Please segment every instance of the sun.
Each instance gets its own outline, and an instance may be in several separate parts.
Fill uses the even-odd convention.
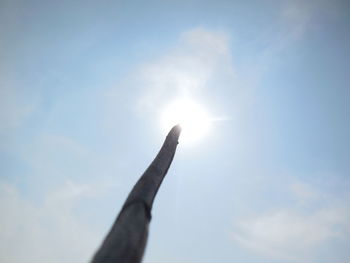
[[[180,142],[193,142],[198,140],[204,137],[208,133],[210,126],[210,119],[208,114],[201,105],[188,98],[184,98],[175,101],[171,103],[166,107],[162,113],[161,120],[162,129],[166,132],[172,127],[177,124],[181,125],[182,130],[180,138]]]

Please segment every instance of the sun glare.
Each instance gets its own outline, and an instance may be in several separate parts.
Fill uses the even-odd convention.
[[[201,106],[190,99],[182,99],[174,102],[168,105],[163,112],[161,120],[163,129],[167,131],[176,124],[180,124],[182,130],[180,138],[180,142],[191,142],[196,141],[200,139],[206,135],[209,129],[210,123],[210,119],[207,113]]]

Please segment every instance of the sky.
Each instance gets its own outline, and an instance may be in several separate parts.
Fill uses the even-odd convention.
[[[258,263],[349,262],[350,230],[350,139],[350,88],[350,4],[345,0],[292,0],[200,1],[194,0],[106,1],[66,1],[0,0],[0,210],[0,261],[17,263],[28,262],[88,262],[109,230],[133,185],[156,155],[165,137],[160,120],[164,109],[176,99],[186,96],[197,102],[219,121],[213,121],[206,136],[193,143],[180,143],[173,163],[158,193],[153,207],[149,238],[143,263],[178,262],[189,263],[224,262]]]

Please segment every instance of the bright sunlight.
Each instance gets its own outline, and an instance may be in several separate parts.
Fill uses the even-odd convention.
[[[163,129],[167,131],[176,124],[180,124],[182,131],[180,138],[180,142],[191,142],[196,141],[204,137],[207,133],[210,127],[210,120],[209,116],[205,110],[198,104],[189,98],[177,100],[167,106],[163,112],[161,118],[161,124]]]

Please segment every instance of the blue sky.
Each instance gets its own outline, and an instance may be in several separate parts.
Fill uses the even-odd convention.
[[[172,166],[159,192],[154,205],[149,240],[144,259],[144,263],[177,262],[240,262],[244,263],[317,262],[348,263],[350,239],[349,153],[350,43],[350,7],[347,1],[310,0],[219,1],[35,1],[1,0],[0,8],[0,205],[2,212],[0,219],[0,262],[87,262],[106,234],[131,188],[158,151],[165,136],[160,124],[160,118],[166,105],[184,95],[190,96],[214,116],[224,117],[222,121],[214,122],[207,136],[192,145],[180,143]]]

